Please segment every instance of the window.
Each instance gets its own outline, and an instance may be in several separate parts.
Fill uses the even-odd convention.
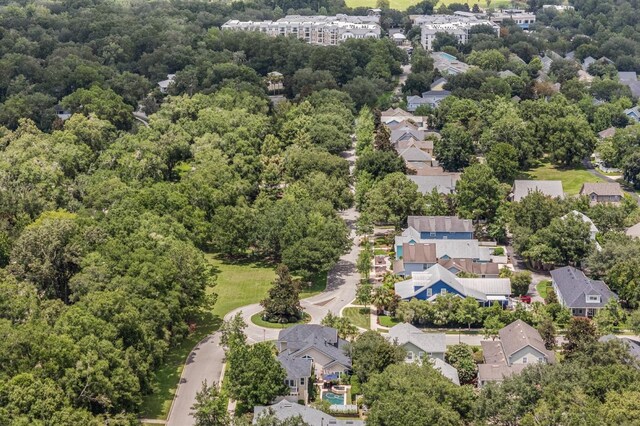
[[[406,357],[406,359],[410,361],[413,360],[413,353],[412,351],[408,351]]]
[[[527,357],[523,357],[522,359],[522,363],[525,364],[529,363],[528,362],[528,361]]]
[[[600,296],[596,295],[587,295],[587,303],[599,303],[600,301]]]
[[[435,235],[436,237],[436,232],[430,232],[430,236],[434,237]]]
[[[426,292],[427,296],[427,297],[431,297],[432,295],[432,289],[430,288],[428,288]]]
[[[543,357],[539,357],[538,360],[539,363],[544,363],[545,361]]]
[[[447,290],[443,288],[442,290],[441,288],[440,294],[444,295],[445,294],[447,293]]]
[[[305,380],[304,378],[300,378],[300,385],[304,385],[305,384]]]
[[[425,354],[423,351],[420,351],[418,354],[418,358],[421,359],[423,359]]]

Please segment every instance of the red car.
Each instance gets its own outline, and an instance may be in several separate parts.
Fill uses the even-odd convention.
[[[530,304],[532,300],[531,296],[525,295],[524,296],[520,296],[520,301],[523,303]]]

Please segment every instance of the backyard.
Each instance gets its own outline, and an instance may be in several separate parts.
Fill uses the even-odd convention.
[[[219,328],[222,322],[224,315],[236,308],[258,302],[264,299],[275,277],[275,269],[273,265],[250,261],[228,262],[210,254],[207,258],[216,271],[217,275],[215,286],[208,288],[208,293],[215,293],[219,296],[212,310],[203,312],[197,322],[196,331],[178,346],[170,350],[166,358],[165,365],[157,371],[155,385],[157,390],[151,395],[146,395],[141,408],[141,417],[152,419],[166,419],[168,414],[183,367],[186,358],[195,345],[206,336]],[[300,295],[301,298],[310,297],[323,291],[326,286],[326,272],[313,278],[311,285],[303,288]]]
[[[562,181],[564,192],[569,195],[575,195],[579,193],[583,183],[588,182],[602,182],[602,179],[589,173],[582,165],[574,168],[560,168],[547,161],[541,161],[538,166],[529,170],[523,178],[527,179],[550,180],[558,180]]]

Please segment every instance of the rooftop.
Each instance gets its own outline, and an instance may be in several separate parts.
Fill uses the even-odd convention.
[[[333,425],[338,426],[364,426],[364,422],[356,419],[342,420],[336,418],[319,410],[306,406],[284,400],[276,404],[269,406],[258,406],[254,407],[254,412],[253,423],[255,424],[261,415],[271,410],[279,420],[285,420],[292,417],[301,416],[303,421],[310,425],[317,426],[329,426]]]
[[[616,182],[598,182],[596,183],[584,183],[580,192],[581,195],[588,195],[594,193],[600,196],[622,196],[623,194],[620,184]]]
[[[553,281],[566,305],[571,308],[597,308],[605,306],[609,299],[614,298],[618,298],[603,281],[589,279],[582,271],[571,266],[567,266],[559,269],[552,270],[551,274]],[[599,302],[591,302],[587,304],[586,299],[586,295],[597,295],[601,296]]]
[[[558,180],[515,180],[513,188],[513,201],[517,202],[532,192],[538,191],[545,195],[553,197],[564,198],[564,194],[562,182]]]
[[[472,221],[468,219],[461,219],[455,216],[408,216],[408,226],[413,228],[419,232],[466,232],[464,233],[474,232],[474,229]]]

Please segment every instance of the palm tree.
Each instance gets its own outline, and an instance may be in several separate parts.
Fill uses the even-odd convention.
[[[376,308],[376,313],[383,311],[393,300],[395,293],[393,290],[383,287],[379,287],[374,289],[371,300],[371,302]]]

